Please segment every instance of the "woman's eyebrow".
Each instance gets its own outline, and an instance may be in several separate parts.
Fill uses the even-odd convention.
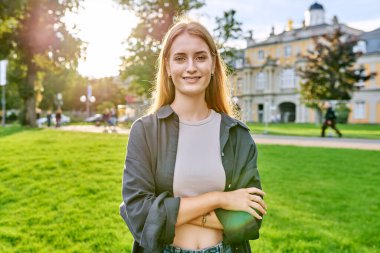
[[[186,53],[184,52],[177,52],[173,54],[173,56],[180,55],[186,55]],[[207,54],[207,51],[203,50],[202,51],[198,51],[193,54],[204,54],[202,53]]]

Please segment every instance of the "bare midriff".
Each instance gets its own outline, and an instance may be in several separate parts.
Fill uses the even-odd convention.
[[[173,245],[174,246],[186,249],[195,250],[202,249],[214,246],[221,242],[223,238],[222,230],[215,229],[188,224],[186,224],[176,227],[175,232],[175,236],[174,240]]]

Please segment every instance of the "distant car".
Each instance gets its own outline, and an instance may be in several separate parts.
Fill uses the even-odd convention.
[[[71,118],[63,114],[61,114],[61,124],[69,123],[71,122]],[[38,118],[37,123],[38,125],[47,124],[47,118],[45,117],[43,117],[39,119]],[[55,114],[52,114],[51,117],[51,125],[55,125],[56,123],[56,119]]]
[[[85,122],[99,122],[103,120],[103,118],[102,114],[96,114],[94,115],[89,117],[85,119]]]

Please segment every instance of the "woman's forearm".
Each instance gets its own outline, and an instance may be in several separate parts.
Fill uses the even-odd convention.
[[[266,194],[261,190],[254,187],[244,188],[228,192],[210,192],[198,196],[192,197],[181,198],[177,219],[176,226],[179,226],[188,223],[193,220],[216,209],[220,208],[232,211],[245,211],[258,219],[262,219],[262,215],[266,214],[266,205],[262,198]]]
[[[209,228],[222,230],[224,229],[222,224],[220,222],[214,211],[210,212],[210,215],[207,215],[205,220],[204,221],[206,222],[202,222],[203,220],[203,215],[195,219],[190,221],[189,224],[205,227]]]
[[[177,220],[176,226],[179,226],[189,222],[205,214],[209,213],[218,208],[220,208],[220,192],[210,192],[198,196],[181,198]]]

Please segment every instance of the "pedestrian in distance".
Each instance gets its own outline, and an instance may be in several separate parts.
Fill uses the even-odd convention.
[[[56,122],[56,128],[59,128],[61,125],[61,121],[62,113],[61,109],[58,109],[56,112],[55,116]]]
[[[104,109],[102,116],[102,120],[104,125],[104,129],[103,132],[105,132],[109,133],[110,131],[110,122],[111,116],[110,111],[107,107],[106,109]]]
[[[48,110],[47,113],[46,117],[47,119],[47,126],[50,127],[51,125],[52,115],[50,110]]]
[[[339,137],[342,137],[342,133],[336,128],[336,116],[331,104],[328,102],[326,102],[325,106],[326,110],[325,119],[323,124],[322,127],[321,137],[325,137],[325,132],[328,127],[330,127],[335,130]]]
[[[198,22],[183,19],[174,25],[165,36],[159,56],[153,103],[148,114],[136,120],[131,127],[123,173],[122,188],[123,201],[120,207],[120,213],[130,230],[134,238],[133,252],[167,253],[172,252],[188,253],[193,252],[242,252],[251,252],[249,241],[258,238],[263,216],[266,212],[267,206],[263,199],[264,194],[262,190],[257,164],[258,151],[246,125],[233,117],[232,104],[227,83],[226,69],[212,37],[205,27]]]
[[[36,111],[36,119],[37,127],[41,127],[41,116],[42,110],[39,108],[37,108]]]

